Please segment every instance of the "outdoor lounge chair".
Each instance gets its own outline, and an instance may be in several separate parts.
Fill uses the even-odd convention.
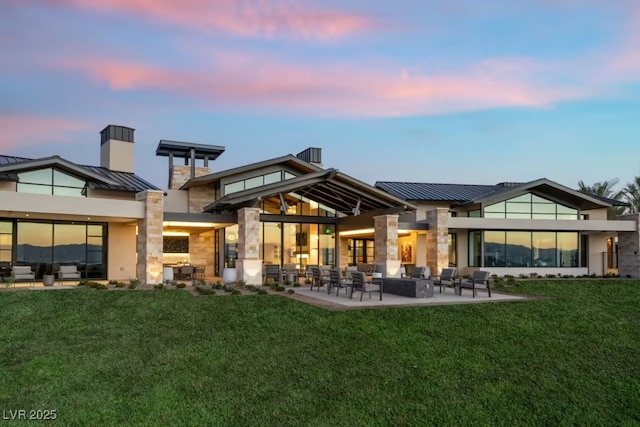
[[[328,293],[330,293],[332,288],[337,288],[336,293],[337,297],[341,288],[345,288],[345,293],[347,292],[346,289],[352,287],[352,281],[348,279],[343,276],[341,270],[337,268],[330,269],[330,278],[328,286]]]
[[[11,276],[14,282],[21,280],[27,280],[31,281],[31,286],[35,285],[35,275],[30,266],[12,266]]]
[[[456,268],[444,268],[439,276],[434,276],[434,286],[440,286],[439,290],[441,294],[444,286],[445,290],[448,285],[455,285],[455,280]]]
[[[489,277],[490,277],[490,272],[486,271],[476,270],[473,274],[472,279],[463,281],[462,279],[455,285],[458,295],[461,295],[461,289],[463,288],[472,289],[474,299],[477,293],[476,290],[477,285],[483,286],[487,289],[489,298],[491,297],[491,293]]]
[[[66,279],[74,279],[81,280],[81,272],[78,270],[76,265],[60,265],[58,272],[58,278],[61,284]]]
[[[352,287],[350,298],[352,298],[354,291],[360,291],[360,301],[362,301],[363,293],[368,292],[369,294],[369,298],[371,298],[371,292],[378,292],[382,301],[383,285],[381,280],[375,284],[367,280],[365,273],[359,271],[352,273]]]

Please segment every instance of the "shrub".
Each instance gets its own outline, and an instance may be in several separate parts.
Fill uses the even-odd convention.
[[[300,287],[301,286],[300,283],[297,282],[293,284],[293,287]]]
[[[258,289],[257,294],[260,295],[264,295],[269,293],[264,289]]]
[[[529,274],[529,277],[532,278],[536,278],[538,277],[538,273],[534,272],[533,272]]]
[[[128,285],[128,289],[136,289],[137,285],[137,284],[132,282]]]
[[[246,281],[244,280],[240,280],[238,283],[239,286],[244,286],[242,287],[246,286]]]
[[[280,292],[285,290],[286,289],[282,286],[279,286],[279,285],[273,290]]]
[[[237,295],[241,294],[241,291],[238,289],[233,288],[232,290],[231,288],[231,295]]]
[[[115,281],[114,286],[115,284],[115,287],[119,288],[123,288],[125,286],[125,282]]]
[[[115,285],[119,282],[116,280],[110,280],[109,279],[108,284],[113,285]]]
[[[98,283],[97,284],[95,287],[95,289],[100,290],[104,290],[108,289],[107,285]]]
[[[223,289],[223,284],[219,281],[215,282],[212,286],[212,288],[217,289]]]
[[[195,289],[199,294],[200,295],[215,295],[216,291],[213,289],[200,286],[196,286]]]
[[[186,284],[181,282],[182,283],[177,283],[176,286],[177,288],[182,289],[186,287]]]
[[[130,279],[130,285],[134,285],[134,288],[138,286],[140,284],[140,280],[136,278],[132,279]]]
[[[165,287],[163,283],[159,283],[159,284],[154,285],[154,289],[164,289],[164,287]]]
[[[551,279],[555,279],[557,276],[554,274],[546,274],[546,276],[544,277]]]
[[[290,289],[286,292],[289,294],[295,294],[295,291],[292,289]]]

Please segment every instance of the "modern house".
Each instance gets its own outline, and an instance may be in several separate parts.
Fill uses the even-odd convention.
[[[340,266],[369,263],[388,276],[399,276],[402,268],[426,264],[434,272],[454,265],[462,275],[482,267],[496,274],[602,274],[620,272],[621,276],[640,277],[640,239],[638,214],[607,221],[607,208],[619,202],[583,194],[546,179],[521,184],[475,185],[378,182],[373,187],[335,169],[323,167],[321,148],[309,148],[294,156],[290,154],[222,171],[212,171],[208,165],[224,153],[225,147],[176,141],[160,140],[155,155],[168,157],[169,187],[163,191],[135,174],[133,157],[134,129],[110,124],[100,134],[100,166],[84,166],[59,157],[35,159],[0,155],[0,274],[6,274],[12,265],[30,265],[38,277],[56,272],[60,265],[74,264],[87,278],[124,280],[136,277],[150,284],[163,280],[163,266],[187,263],[205,266],[206,277],[222,276],[225,269],[235,269],[238,279],[260,284],[264,263],[295,264],[301,271],[308,264]]]

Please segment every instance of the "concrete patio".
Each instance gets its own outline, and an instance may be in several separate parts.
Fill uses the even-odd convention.
[[[351,300],[343,288],[337,297],[334,288],[329,295],[325,286],[318,291],[314,288],[313,292],[309,287],[294,288],[297,299],[326,308],[343,309],[371,308],[390,307],[437,305],[491,303],[521,301],[540,298],[532,296],[503,293],[492,291],[492,297],[488,297],[487,291],[479,290],[474,299],[471,290],[464,290],[462,296],[455,295],[453,289],[449,288],[440,293],[436,290],[433,298],[413,298],[384,293],[380,302],[378,293],[373,293],[370,299],[367,293],[360,302],[360,292],[355,292]]]

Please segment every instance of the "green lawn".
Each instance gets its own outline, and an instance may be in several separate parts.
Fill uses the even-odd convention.
[[[471,305],[328,311],[276,295],[194,297],[183,290],[107,291],[90,290],[0,292],[0,410],[57,410],[57,422],[63,425],[365,425],[640,425],[640,281],[611,280],[566,280],[525,282],[522,292],[555,297],[543,300]]]

